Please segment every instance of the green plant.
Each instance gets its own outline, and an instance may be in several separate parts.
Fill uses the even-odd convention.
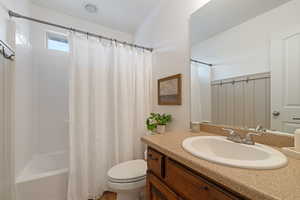
[[[171,123],[172,117],[172,116],[168,114],[162,114],[162,115],[158,113],[152,113],[151,112],[150,117],[148,117],[146,122],[147,128],[149,131],[153,131],[156,130],[157,126],[160,125],[167,125],[170,121]]]

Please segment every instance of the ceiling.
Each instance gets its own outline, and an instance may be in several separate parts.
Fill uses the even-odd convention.
[[[192,46],[211,37],[219,33],[223,32],[259,15],[264,13],[290,1],[291,0],[212,0],[207,4],[201,8],[192,15],[191,22],[191,38]]]
[[[30,0],[34,3],[40,6],[56,10],[67,14],[72,16],[77,17],[94,22],[103,26],[124,32],[133,34],[146,17],[157,7],[161,0]],[[83,8],[88,3],[96,4],[98,8],[98,12],[94,14],[89,13]]]

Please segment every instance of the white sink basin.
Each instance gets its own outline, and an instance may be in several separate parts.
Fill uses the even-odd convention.
[[[274,169],[282,167],[287,164],[287,159],[285,155],[278,151],[272,148],[262,144],[248,145],[231,142],[224,137],[214,136],[199,136],[185,139],[182,144],[184,149],[188,152],[197,157],[213,162],[224,165],[242,168],[255,169]]]

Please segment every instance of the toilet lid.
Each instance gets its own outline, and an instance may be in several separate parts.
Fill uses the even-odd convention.
[[[142,178],[146,176],[147,167],[147,163],[143,160],[131,160],[133,161],[124,162],[117,165],[113,167],[108,171],[108,175],[109,179],[118,181],[127,180],[136,180]]]

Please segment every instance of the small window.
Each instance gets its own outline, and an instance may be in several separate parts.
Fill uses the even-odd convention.
[[[47,48],[50,50],[54,50],[66,52],[69,52],[69,43],[66,35],[51,32],[47,32]]]

